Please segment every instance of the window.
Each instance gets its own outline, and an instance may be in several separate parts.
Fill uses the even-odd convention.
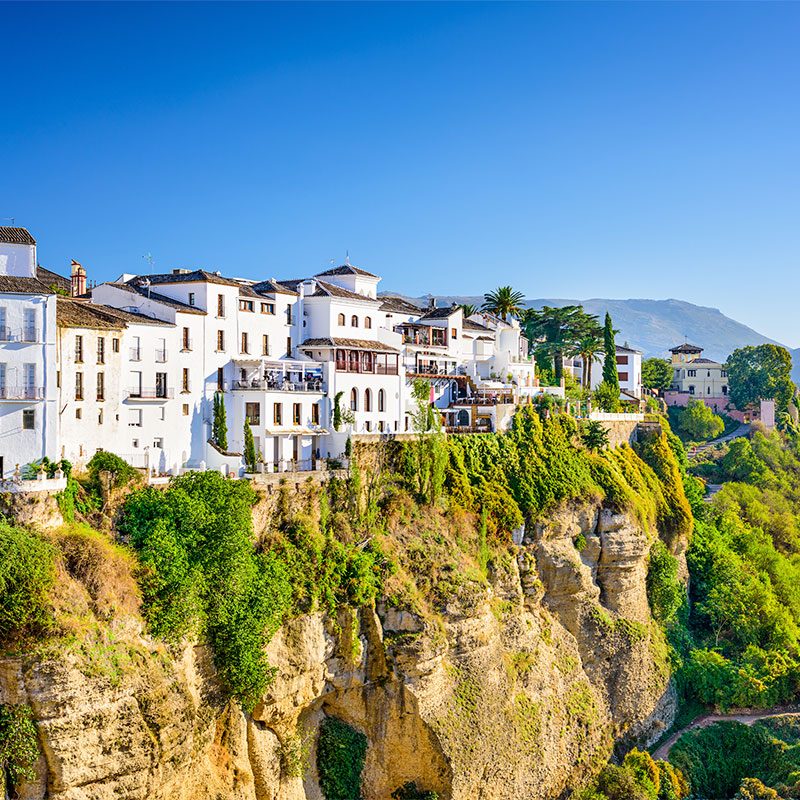
[[[728,391],[728,387],[727,385],[723,385],[722,388],[722,393],[723,395],[727,395]]]
[[[626,355],[616,355],[616,365],[629,365],[629,357]]]
[[[75,400],[83,400],[83,372],[75,372]]]
[[[30,363],[23,364],[23,386],[24,396],[27,398],[36,398],[39,392],[38,391],[36,376],[36,364]]]
[[[249,300],[239,299],[239,310],[249,312],[254,312],[254,300]]]
[[[166,363],[167,359],[166,338],[159,338],[156,342],[155,357],[155,361],[158,363]]]
[[[292,342],[291,337],[287,337],[286,352],[287,356],[291,357],[292,353]]]
[[[286,311],[286,323],[290,325],[291,325],[293,321],[292,312],[292,308],[291,304],[287,304]]]
[[[727,371],[723,369],[722,371],[721,369],[721,377],[725,378],[726,376],[727,378]]]
[[[691,370],[687,370],[687,376],[690,377],[696,377],[696,370],[694,369],[689,369]]]
[[[141,397],[142,393],[142,375],[141,371],[133,371],[130,373],[131,377],[131,381],[130,396],[135,397]]]
[[[218,391],[224,391],[224,371],[221,367],[217,369],[217,387]]]
[[[338,325],[343,326],[345,325],[345,316],[343,313],[339,313],[341,314],[338,314]]]
[[[75,409],[75,415],[76,419],[82,419],[82,409],[83,408],[79,407]]]
[[[114,337],[116,338],[112,338],[112,352],[117,353],[119,353],[120,349],[120,342],[119,338]]]
[[[451,338],[453,339],[457,339],[457,328],[451,328]]]
[[[167,373],[163,372],[157,372],[155,376],[155,393],[157,398],[167,398]]]
[[[217,330],[217,352],[224,352],[225,348],[225,335],[223,330]]]
[[[367,316],[364,320],[364,328],[367,329],[371,329],[372,327],[372,322],[371,317]]]
[[[241,332],[241,354],[249,354],[249,337],[247,332]]]
[[[707,394],[710,395],[711,393],[711,387],[707,387]]]
[[[182,351],[190,351],[191,349],[190,331],[188,327],[183,327],[182,332]]]
[[[262,355],[266,356],[270,355],[269,335],[262,335]]]
[[[4,341],[8,341],[10,338],[10,332],[7,326],[7,310],[4,306],[0,308],[0,340]]]
[[[627,372],[618,372],[618,378],[619,382],[626,382],[628,381],[629,373]]]
[[[182,404],[182,412],[183,416],[188,416],[190,412],[190,409],[189,404]]]
[[[358,317],[354,314],[351,318],[351,327],[358,327],[359,325]]]
[[[262,302],[260,305],[261,313],[266,314],[270,314],[274,315],[275,311],[275,307],[273,303]]]
[[[104,383],[104,372],[98,372],[96,378],[96,399],[99,401],[103,401],[105,398]]]
[[[35,342],[38,338],[36,326],[37,322],[37,314],[36,309],[30,308],[25,308],[23,314],[23,342]]]
[[[225,296],[222,294],[218,294],[217,301],[217,317],[221,318],[225,318]]]
[[[369,420],[365,422],[365,428],[367,432],[370,432],[372,429],[372,424]]]
[[[83,363],[83,335],[76,335],[75,340],[75,359],[76,363]]]
[[[364,411],[368,412],[372,411],[372,394],[371,389],[367,388],[364,393]]]
[[[105,364],[105,337],[98,337],[97,344],[97,364]]]
[[[300,425],[302,416],[301,411],[301,403],[293,403],[293,425]]]
[[[195,304],[195,294],[194,292],[190,292],[188,296],[188,301],[190,306],[194,306]]]
[[[104,418],[103,409],[100,409],[98,413],[98,424],[102,425],[104,421]]]
[[[385,422],[381,419],[378,423],[378,429],[381,433],[385,431]]]
[[[183,368],[182,373],[182,392],[188,393],[190,390],[190,385],[189,368]]]
[[[29,409],[24,409],[22,416],[22,426],[24,430],[35,430],[35,410]]]
[[[282,403],[274,403],[273,410],[273,423],[276,425],[282,425]]]
[[[260,410],[261,406],[259,402],[247,402],[245,405],[245,415],[249,424],[257,426],[260,425]]]
[[[163,449],[163,438],[161,437],[156,437],[155,439],[154,437],[153,447],[156,449]]]
[[[358,411],[358,393],[355,387],[351,389],[350,403],[350,407],[352,411]]]
[[[378,395],[378,412],[385,412],[385,391],[382,389],[380,389]]]
[[[695,386],[693,385],[691,385],[687,388],[689,388],[689,393],[690,395],[694,395],[695,393]]]
[[[311,423],[314,425],[319,425],[320,419],[320,410],[319,403],[313,403],[311,407]]]
[[[132,442],[132,446],[134,449],[138,449],[139,447],[139,440],[137,439],[133,439]]]
[[[142,427],[142,409],[131,409],[129,413],[129,426],[134,427]]]

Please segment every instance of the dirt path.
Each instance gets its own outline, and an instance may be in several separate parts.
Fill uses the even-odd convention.
[[[695,457],[708,449],[729,441],[749,435],[750,429],[750,424],[742,423],[734,430],[715,439],[700,445],[691,449],[688,453],[690,459]]]
[[[726,721],[734,721],[747,725],[751,725],[759,720],[779,716],[800,716],[800,711],[797,706],[781,706],[757,712],[734,712],[727,714],[710,714],[697,717],[690,723],[675,733],[653,753],[653,757],[660,760],[666,760],[673,746],[682,735],[689,731],[706,727],[717,722]]]

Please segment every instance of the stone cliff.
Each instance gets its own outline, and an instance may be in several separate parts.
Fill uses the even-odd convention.
[[[365,734],[368,742],[362,789],[365,800],[389,800],[394,790],[408,782],[452,800],[517,798],[549,800],[563,796],[589,778],[611,755],[615,742],[651,742],[671,723],[675,704],[670,686],[663,635],[650,617],[645,586],[647,559],[653,536],[633,518],[588,501],[564,504],[526,531],[522,545],[493,560],[485,581],[464,569],[428,576],[439,592],[436,612],[424,599],[408,602],[409,593],[389,593],[375,608],[341,609],[335,619],[317,612],[294,618],[279,630],[268,647],[275,678],[252,715],[245,715],[220,693],[209,652],[201,645],[173,652],[146,637],[134,602],[100,609],[97,586],[67,570],[60,577],[60,594],[83,609],[82,646],[0,659],[0,704],[30,704],[37,722],[41,751],[36,780],[17,789],[24,800],[307,800],[322,800],[315,755],[318,727],[325,715],[337,717]],[[437,532],[437,520],[428,521],[432,537],[446,552],[459,531]],[[421,577],[432,566],[423,560],[415,566]],[[395,524],[399,548],[403,543],[403,523]]]

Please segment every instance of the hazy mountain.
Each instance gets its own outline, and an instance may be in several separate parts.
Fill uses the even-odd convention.
[[[673,299],[664,300],[630,299],[625,300],[603,299],[574,300],[572,299],[528,299],[525,304],[530,307],[559,306],[570,304],[582,304],[587,311],[597,315],[602,319],[606,311],[610,312],[615,326],[620,332],[617,338],[619,344],[627,341],[630,345],[642,350],[646,356],[667,356],[669,348],[686,341],[702,346],[706,357],[722,361],[735,349],[743,346],[777,342],[722,314],[718,309],[700,306],[684,301]],[[440,306],[453,302],[480,305],[484,298],[475,296],[436,296],[436,303]],[[421,306],[427,305],[429,297],[406,298]],[[793,352],[794,362],[800,367],[800,350]]]

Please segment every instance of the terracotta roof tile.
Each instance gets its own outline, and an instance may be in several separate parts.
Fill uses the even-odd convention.
[[[299,348],[318,347],[343,348],[369,350],[381,352],[385,352],[398,353],[398,349],[380,342],[375,341],[344,338],[315,338],[304,341]]]
[[[345,264],[316,274],[315,276],[357,275],[374,278],[377,278],[378,276],[357,267],[347,264]]]
[[[11,244],[34,245],[37,243],[28,230],[24,228],[0,226],[0,242]]]

